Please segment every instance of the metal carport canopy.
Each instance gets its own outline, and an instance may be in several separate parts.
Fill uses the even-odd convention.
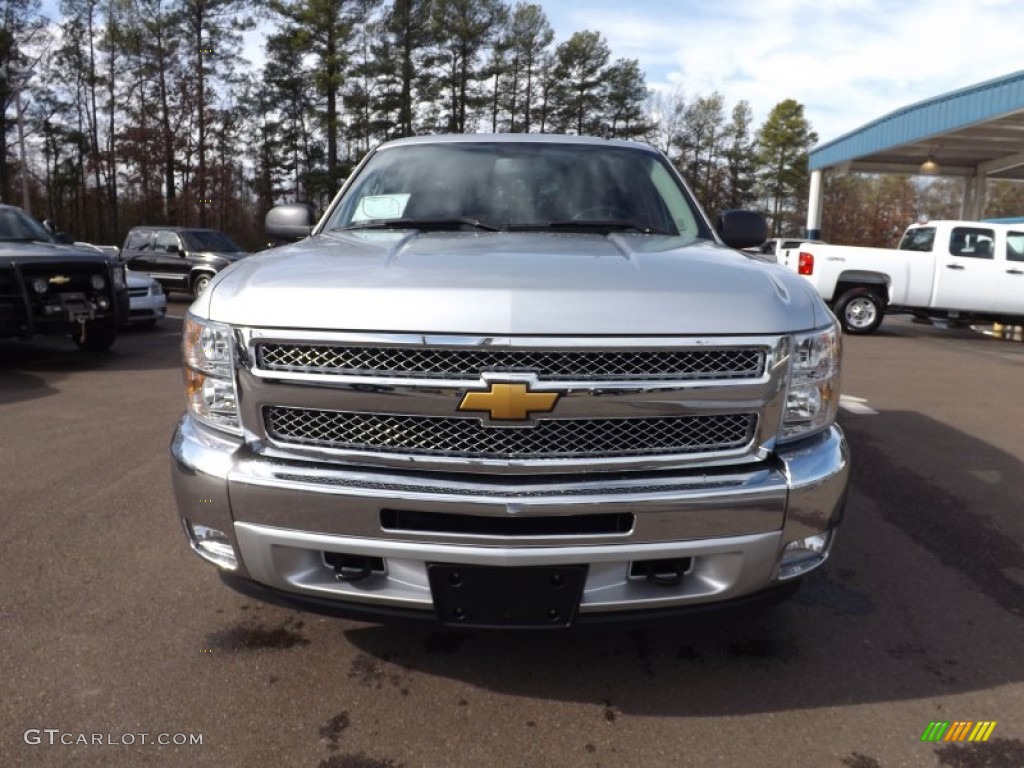
[[[979,218],[984,202],[984,181],[989,178],[1024,180],[1024,71],[1015,73],[947,93],[894,111],[836,139],[816,147],[809,152],[811,179],[807,224],[808,238],[820,238],[822,199],[822,173],[827,170],[870,173],[921,174],[921,164],[931,156],[939,166],[938,175],[967,178],[962,216],[968,219]]]

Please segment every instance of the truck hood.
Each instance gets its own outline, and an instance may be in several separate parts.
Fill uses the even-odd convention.
[[[777,266],[710,242],[676,237],[625,234],[426,232],[365,231],[323,234],[238,261],[219,274],[191,309],[197,316],[251,327],[442,334],[519,335],[730,335],[786,333],[820,327],[827,322],[828,310],[803,279]]]
[[[0,241],[0,262],[16,259],[43,258],[69,260],[82,258],[94,261],[99,258],[106,260],[107,256],[102,252],[93,248],[35,241],[28,242],[12,241]]]

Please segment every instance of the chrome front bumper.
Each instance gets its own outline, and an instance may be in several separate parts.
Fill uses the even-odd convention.
[[[177,504],[194,549],[205,557],[193,533],[196,526],[222,532],[236,559],[233,575],[297,598],[428,612],[433,609],[427,563],[503,566],[588,565],[579,614],[657,610],[727,601],[779,586],[779,560],[787,543],[834,530],[842,516],[849,471],[849,454],[839,427],[780,451],[769,461],[736,469],[717,468],[701,471],[516,477],[422,473],[291,462],[265,458],[249,451],[241,440],[203,428],[186,416],[180,421],[172,443],[172,477]],[[550,533],[519,536],[425,530],[387,530],[381,512],[396,509],[417,513],[496,518],[628,514],[633,522],[629,531],[569,535]],[[678,583],[664,586],[629,574],[632,562],[688,558],[689,569]],[[385,567],[356,581],[340,581],[324,557],[327,552],[380,559]],[[827,546],[811,567],[819,566],[829,554]]]

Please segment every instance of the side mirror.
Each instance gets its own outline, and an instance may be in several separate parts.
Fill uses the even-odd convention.
[[[165,246],[166,252],[174,254],[180,254],[180,248],[178,244],[172,243]]]
[[[265,216],[265,232],[272,240],[293,241],[308,237],[315,223],[314,214],[312,206],[305,203],[290,203],[273,207]]]
[[[768,231],[766,221],[762,215],[753,211],[741,210],[725,210],[719,216],[716,226],[716,230],[726,245],[736,249],[756,247],[762,245],[767,239]]]
[[[74,237],[70,233],[62,232],[56,232],[51,234],[55,243],[62,244],[70,245],[75,243]]]

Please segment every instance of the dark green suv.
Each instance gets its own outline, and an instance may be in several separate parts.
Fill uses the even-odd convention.
[[[198,296],[217,272],[249,254],[224,233],[213,229],[149,226],[138,226],[130,230],[121,251],[121,260],[131,271],[149,274],[160,283],[165,292],[178,291]]]
[[[58,244],[42,226],[20,208],[0,204],[0,337],[30,338],[36,335],[70,335],[80,348],[90,351],[104,351],[114,343],[119,326],[128,316],[129,302],[123,267],[112,262],[101,252],[92,248]]]

